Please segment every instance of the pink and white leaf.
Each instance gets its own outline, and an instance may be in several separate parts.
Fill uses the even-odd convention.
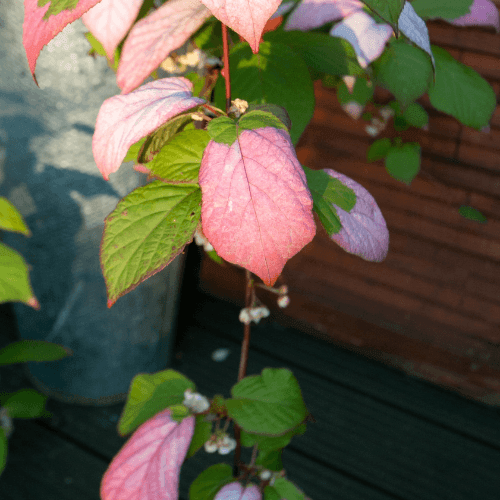
[[[267,22],[275,12],[280,4],[282,0],[202,0],[203,4],[209,9],[215,17],[232,29],[249,43],[253,53],[257,53],[262,34],[265,26]]]
[[[70,23],[79,18],[86,12],[102,0],[80,0],[74,10],[65,10],[56,15],[50,16],[47,20],[43,20],[43,17],[50,7],[50,2],[46,4],[42,7],[38,7],[38,0],[24,0],[25,13],[23,27],[23,45],[25,49],[31,73],[36,84],[35,72],[36,62],[43,47],[47,44]]]
[[[498,34],[500,31],[500,18],[498,8],[491,0],[474,0],[470,8],[470,13],[453,20],[446,20],[450,23],[459,26],[469,26],[473,25],[484,26],[494,26]]]
[[[251,485],[245,488],[238,482],[233,482],[226,485],[220,489],[214,498],[214,500],[262,500],[262,495],[257,485]]]
[[[92,144],[94,159],[104,178],[108,180],[110,174],[118,170],[131,145],[155,130],[174,116],[205,102],[204,99],[193,97],[191,92],[193,85],[190,81],[182,77],[174,77],[154,81],[146,84],[126,95],[119,95],[106,99],[103,103],[98,114]]]
[[[316,28],[330,22],[339,20],[360,11],[363,7],[363,3],[358,0],[303,0],[292,14],[288,20],[285,30],[302,30],[304,31]]]
[[[370,63],[381,55],[389,38],[393,35],[393,29],[387,24],[377,24],[372,17],[363,11],[359,11],[351,15],[333,27],[330,32],[331,36],[343,38],[349,42],[353,47],[356,53],[360,66],[366,68]]]
[[[125,36],[135,20],[142,6],[143,0],[101,0],[98,4],[91,9],[82,16],[82,21],[92,34],[102,45],[106,52],[108,59],[112,60],[116,49],[121,41]]]
[[[211,16],[211,12],[198,0],[170,0],[134,25],[124,44],[117,72],[117,84],[122,89],[122,93],[128,93],[142,83],[168,56],[174,50],[182,46],[195,31]]]
[[[388,253],[389,243],[389,232],[383,216],[373,196],[362,186],[350,178],[331,169],[324,169],[327,174],[339,180],[345,185],[354,190],[356,197],[356,202],[350,213],[333,204],[343,226],[340,232],[332,235],[331,239],[348,252],[359,256],[365,260],[377,262],[383,261]]]
[[[231,146],[213,141],[209,143],[204,153],[199,174],[199,182],[202,192],[202,230],[220,257],[232,263],[242,266],[257,275],[268,285],[274,284],[287,261],[313,239],[316,230],[312,212],[312,198],[309,192],[304,172],[296,157],[288,132],[269,127],[250,130],[244,130]]]
[[[188,450],[194,431],[195,420],[193,416],[186,417],[179,423],[171,419],[170,409],[166,409],[141,425],[133,434],[113,459],[103,477],[100,490],[101,500],[177,500],[180,469]]]

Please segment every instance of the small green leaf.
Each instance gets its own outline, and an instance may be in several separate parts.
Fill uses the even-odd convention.
[[[224,263],[224,259],[223,259],[219,256],[215,250],[213,250],[206,252],[206,253],[210,259],[219,264],[223,264]]]
[[[193,85],[192,93],[194,96],[205,97],[200,95],[205,83],[205,77],[195,72],[191,72],[185,75],[184,76],[184,77],[191,81]]]
[[[43,20],[48,20],[49,16],[58,14],[65,10],[74,10],[78,4],[79,0],[38,0],[37,4],[39,8],[42,7],[50,1],[50,5],[48,9],[43,18]]]
[[[169,408],[171,412],[170,417],[171,415],[172,420],[179,422],[180,422],[186,417],[190,415],[190,411],[189,410],[185,405],[181,404],[176,404],[178,405],[171,405],[167,408]]]
[[[397,32],[398,24],[398,20],[405,3],[405,0],[362,0],[369,8],[385,21],[389,23],[393,28],[395,32]]]
[[[215,18],[211,18],[193,35],[192,39],[196,46],[206,52],[214,53],[222,51],[223,42],[222,41],[222,35],[219,22]]]
[[[215,142],[224,144],[231,145],[236,141],[237,137],[236,122],[228,117],[219,117],[210,121],[207,126],[207,130],[211,137]]]
[[[211,466],[201,473],[192,483],[189,490],[189,500],[212,500],[221,488],[234,480],[232,472],[232,467],[224,463],[219,463]]]
[[[459,212],[461,216],[470,220],[482,223],[486,223],[487,219],[481,212],[474,208],[469,206],[462,206],[459,208]]]
[[[396,131],[402,131],[407,130],[410,126],[406,120],[402,115],[396,115],[394,118],[393,126]]]
[[[43,414],[44,409],[47,398],[47,396],[41,394],[33,389],[21,389],[10,396],[3,404],[4,407],[8,409],[9,415],[13,418],[37,418]]]
[[[435,82],[428,91],[431,104],[438,110],[451,115],[465,125],[479,130],[484,126],[488,125],[496,106],[496,97],[491,85],[474,70],[456,60],[445,50],[432,44],[431,48],[436,59],[436,75]]]
[[[351,93],[342,79],[337,89],[337,98],[341,104],[346,104],[353,101],[365,106],[372,97],[374,92],[374,87],[367,79],[363,78],[357,78]]]
[[[167,143],[147,166],[150,169],[153,176],[161,180],[174,184],[180,183],[189,184],[197,184],[199,171],[204,151],[210,140],[210,136],[208,132],[204,130],[190,130],[181,132],[176,135]]]
[[[4,365],[32,361],[38,362],[47,361],[53,361],[62,359],[73,354],[72,350],[61,345],[41,340],[20,340],[12,343],[0,350],[0,365]]]
[[[413,0],[411,4],[415,11],[422,19],[429,19],[440,18],[453,20],[470,13],[470,8],[474,0]]]
[[[293,483],[288,480],[284,478],[276,478],[273,486],[276,490],[280,496],[280,498],[285,498],[288,500],[305,500],[305,496]]]
[[[8,439],[6,435],[5,431],[0,425],[0,476],[5,468],[7,460],[8,450]]]
[[[209,439],[211,435],[212,426],[211,422],[205,420],[205,415],[199,414],[195,416],[195,427],[193,436],[191,441],[190,446],[186,455],[186,459],[192,457]]]
[[[21,215],[13,204],[6,198],[0,196],[0,229],[16,232],[23,234],[27,236],[31,236],[31,232],[26,225]]]
[[[272,104],[250,104],[247,110],[246,116],[253,111],[261,111],[269,113],[273,115],[283,123],[289,131],[291,128],[291,121],[286,109],[280,106]]]
[[[339,180],[332,177],[326,172],[322,170],[313,170],[303,166],[306,176],[309,189],[313,198],[313,209],[318,215],[328,235],[336,234],[341,230],[342,226],[336,210],[333,204],[338,206],[349,213],[356,203],[356,196],[353,190],[345,185]]]
[[[187,125],[192,122],[191,113],[186,113],[177,116],[168,121],[154,132],[146,137],[142,147],[139,152],[137,159],[138,163],[146,163],[152,161],[155,156],[168,142],[168,141],[178,133],[184,130]]]
[[[403,117],[409,125],[416,127],[421,128],[429,123],[429,118],[428,114],[424,108],[419,104],[414,102],[409,105],[403,113]]]
[[[298,383],[290,370],[265,368],[261,374],[244,378],[234,386],[231,391],[233,398],[225,401],[228,413],[240,426],[245,431],[263,435],[278,436],[286,433],[296,427],[305,419],[307,412]]]
[[[253,110],[243,115],[239,120],[237,126],[239,135],[239,130],[252,130],[260,128],[268,127],[272,127],[279,129],[288,130],[285,124],[278,118],[272,113],[260,110]]]
[[[379,160],[385,158],[388,152],[391,147],[391,140],[388,138],[382,138],[374,141],[370,147],[367,152],[367,161],[371,162]]]
[[[428,89],[432,81],[432,66],[430,58],[423,50],[408,43],[401,38],[397,39],[393,38],[380,57],[372,64],[377,83],[391,92],[404,108],[424,94]]]
[[[130,147],[127,153],[127,154],[123,160],[123,164],[124,163],[131,161],[137,161],[138,156],[141,149],[147,138],[145,137],[144,137]]]
[[[266,469],[273,471],[279,471],[283,469],[282,456],[282,449],[278,449],[274,450],[260,451],[257,457],[256,461],[256,465],[260,465]]]
[[[420,145],[417,143],[407,143],[401,146],[395,146],[391,147],[386,157],[385,162],[386,169],[392,177],[409,185],[419,172],[420,168]]]
[[[282,498],[278,493],[276,489],[273,486],[267,485],[264,490],[264,500],[282,500]]]
[[[100,56],[106,57],[106,53],[104,48],[101,43],[97,40],[91,32],[87,32],[83,34],[91,46],[91,51],[89,51],[89,55],[91,55],[95,53],[99,55]]]
[[[241,432],[241,444],[245,447],[251,447],[257,444],[259,451],[268,451],[285,448],[289,444],[293,436],[299,434],[303,434],[306,429],[306,424],[303,423],[294,429],[281,436],[265,436],[247,432],[243,430]]]
[[[184,391],[189,388],[195,391],[195,384],[185,376],[174,370],[168,369],[152,374],[142,374],[136,375],[132,381],[123,412],[118,423],[118,431],[121,436],[125,436],[155,415],[169,406],[180,405],[184,399]]]

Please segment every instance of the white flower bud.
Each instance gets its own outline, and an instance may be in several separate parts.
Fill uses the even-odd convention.
[[[191,114],[191,118],[195,121],[202,121],[204,120],[204,116],[203,113],[199,112],[196,112]]]
[[[204,448],[207,453],[213,453],[217,451],[218,447],[218,446],[214,441],[210,440],[204,444]]]
[[[266,469],[267,470],[263,470],[259,475],[261,479],[265,481],[271,478],[272,474],[272,472],[271,471]]]
[[[239,320],[241,322],[247,325],[251,323],[252,319],[250,316],[250,314],[247,308],[245,308],[240,311]]]
[[[210,404],[207,398],[198,393],[194,393],[189,389],[187,389],[184,394],[185,400],[184,398],[183,404],[194,413],[202,413],[210,407]]]
[[[284,296],[279,297],[277,301],[278,305],[280,308],[284,308],[288,306],[290,302],[290,300],[289,296],[285,295],[282,295]]]
[[[378,135],[379,134],[379,130],[376,127],[369,125],[365,127],[366,132],[371,136],[374,137]]]
[[[236,108],[239,113],[245,113],[249,106],[247,101],[240,99],[238,99],[238,98],[230,102]]]
[[[390,117],[394,116],[395,112],[394,111],[391,107],[387,106],[382,108],[379,111],[380,114],[386,122]]]
[[[228,436],[226,434],[218,443],[218,453],[222,455],[224,455],[228,454],[233,450],[235,449],[236,445],[236,441]]]

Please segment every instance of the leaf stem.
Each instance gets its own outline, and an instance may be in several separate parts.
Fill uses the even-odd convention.
[[[228,113],[231,106],[231,92],[230,77],[229,56],[228,37],[227,26],[222,22],[222,28],[223,50],[223,62],[224,64],[223,75],[225,79],[226,97],[226,113]]]
[[[244,324],[244,337],[242,342],[238,377],[238,381],[242,380],[246,375],[248,360],[250,340],[250,324]],[[234,421],[234,432],[236,444],[234,459],[233,474],[235,477],[239,477],[239,466],[241,454],[241,447],[240,428]],[[251,273],[247,270],[245,270],[246,280],[245,307],[247,308],[251,307],[254,296],[253,281],[251,278]]]

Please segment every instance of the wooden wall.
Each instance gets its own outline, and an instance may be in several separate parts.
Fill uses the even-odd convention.
[[[373,140],[366,132],[366,122],[353,120],[342,111],[334,92],[316,84],[317,108],[313,119],[297,148],[298,160],[311,168],[332,168],[351,177],[369,190],[378,202],[390,230],[390,249],[386,260],[381,264],[367,262],[346,253],[330,240],[320,226],[313,242],[287,263],[282,277],[291,289],[291,305],[282,312],[273,307],[281,321],[291,323],[313,334],[326,337],[341,345],[488,404],[500,406],[500,106],[496,109],[489,132],[479,132],[461,125],[454,119],[431,108],[428,97],[418,100],[430,113],[429,131],[411,129],[402,133],[403,141],[419,141],[423,152],[422,171],[409,187],[394,180],[386,173],[383,162],[366,163],[366,152]],[[472,67],[491,83],[498,97],[500,93],[500,37],[492,29],[455,27],[444,22],[430,22],[429,27],[431,41],[449,50],[455,58]],[[243,273],[233,266],[221,267],[205,258],[201,273],[201,287],[212,293],[242,303]],[[486,224],[466,220],[459,215],[458,207],[471,204],[489,218]],[[376,92],[377,103],[387,102],[392,98],[387,91]],[[378,137],[393,137],[397,135],[390,126]],[[266,303],[274,303],[271,294],[259,293]]]

